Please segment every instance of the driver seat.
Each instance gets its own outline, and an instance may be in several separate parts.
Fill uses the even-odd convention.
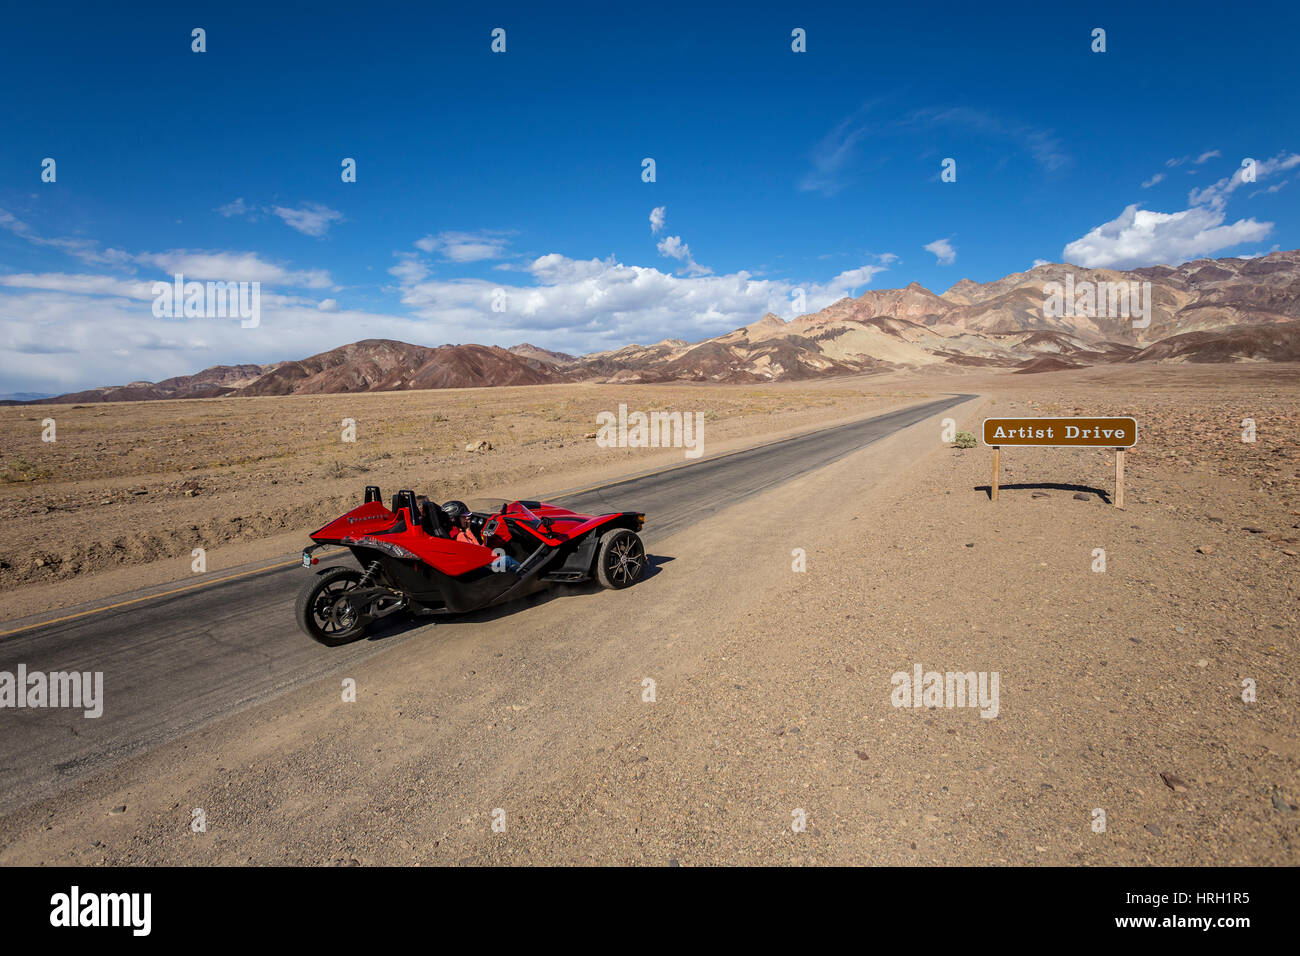
[[[446,515],[436,503],[430,500],[426,500],[421,504],[420,513],[421,527],[430,536],[442,538],[451,538],[449,520]]]

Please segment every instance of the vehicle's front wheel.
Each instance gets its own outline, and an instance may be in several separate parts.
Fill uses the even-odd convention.
[[[596,578],[603,587],[611,589],[623,589],[635,583],[642,575],[646,562],[644,547],[638,535],[627,529],[619,529],[603,536],[596,557]]]
[[[362,580],[362,571],[346,567],[335,567],[318,575],[302,589],[296,603],[296,618],[301,629],[312,638],[327,646],[334,647],[349,643],[364,634],[367,626],[339,599]]]

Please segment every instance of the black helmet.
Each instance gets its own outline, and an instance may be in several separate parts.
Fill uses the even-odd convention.
[[[452,500],[445,503],[441,506],[441,510],[453,521],[457,520],[461,516],[468,515],[470,512],[466,504],[457,500]]]

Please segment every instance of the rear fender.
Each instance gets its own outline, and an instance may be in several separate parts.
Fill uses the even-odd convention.
[[[640,531],[644,523],[644,514],[635,512],[624,512],[595,517],[589,521],[570,529],[569,534],[570,541],[595,531],[599,535],[617,528],[624,528],[636,532]]]

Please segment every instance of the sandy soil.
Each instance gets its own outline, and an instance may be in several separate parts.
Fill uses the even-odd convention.
[[[989,450],[944,446],[937,417],[661,543],[655,573],[628,591],[567,594],[526,607],[431,628],[351,669],[219,722],[0,820],[0,863],[512,863],[1295,864],[1300,861],[1300,751],[1296,528],[1300,521],[1300,378],[1292,368],[1115,370],[943,380],[945,389],[983,392],[953,415],[973,432],[985,415],[1135,414],[1143,431],[1130,457],[1126,509],[1110,507],[1111,453],[1102,450],[1005,450],[1002,495],[988,501]],[[891,675],[922,669],[999,673],[998,717],[984,720],[976,709],[893,707]],[[341,677],[357,679],[358,702],[340,701]],[[1244,417],[1257,421],[1258,441],[1239,440]],[[190,831],[194,807],[206,811],[207,832]],[[792,570],[792,549],[807,549],[807,571]],[[791,830],[796,810],[806,815],[806,831]],[[1253,703],[1241,699],[1245,679],[1257,689]],[[655,701],[644,700],[645,679],[655,680]]]

